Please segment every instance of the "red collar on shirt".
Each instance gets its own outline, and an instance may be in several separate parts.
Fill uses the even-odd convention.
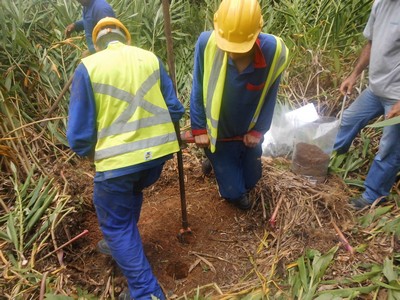
[[[260,43],[260,39],[258,38],[257,37],[255,49],[254,66],[256,68],[264,68],[268,65],[267,64],[265,60],[264,56],[261,50]]]

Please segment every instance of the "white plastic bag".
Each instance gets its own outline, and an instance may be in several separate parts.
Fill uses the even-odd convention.
[[[310,103],[296,110],[291,110],[288,106],[277,103],[274,112],[274,114],[270,130],[264,135],[264,141],[262,145],[263,152],[263,156],[269,156],[276,157],[280,156],[287,157],[291,155],[293,151],[294,138],[296,129],[306,124],[313,122],[319,118],[318,114],[315,108],[314,104]]]

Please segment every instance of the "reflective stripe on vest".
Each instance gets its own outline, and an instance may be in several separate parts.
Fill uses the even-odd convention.
[[[227,53],[219,49],[217,46],[215,38],[215,32],[213,31],[210,36],[204,52],[204,69],[203,82],[209,84],[203,84],[203,101],[205,106],[207,121],[207,130],[210,140],[210,148],[211,152],[215,152],[215,147],[217,139],[218,129],[218,124],[226,73],[228,57]],[[276,40],[276,49],[273,60],[271,64],[270,70],[266,79],[263,91],[248,130],[251,130],[255,125],[259,116],[262,107],[265,101],[265,97],[271,86],[282,72],[285,68],[287,64],[288,50],[283,42],[280,38],[273,36]]]
[[[91,56],[91,60],[84,59],[83,61],[89,73],[95,98],[97,114],[97,125],[98,129],[95,156],[96,171],[106,171],[138,164],[179,151],[175,130],[159,86],[159,61],[152,53],[138,48],[121,45],[123,46],[109,48]],[[114,68],[119,64],[122,68]],[[104,63],[106,59],[111,63]]]
[[[271,86],[282,72],[283,72],[287,65],[288,61],[288,50],[281,38],[274,36],[276,40],[276,44],[277,44],[275,53],[271,64],[269,73],[267,77],[266,82],[253,118],[249,126],[248,131],[250,131],[255,125],[257,121],[262,107],[265,101],[265,97]]]

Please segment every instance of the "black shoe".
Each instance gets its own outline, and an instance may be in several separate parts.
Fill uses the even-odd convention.
[[[107,243],[104,239],[103,239],[99,241],[97,245],[97,248],[100,253],[111,256],[111,251]]]
[[[207,158],[202,161],[202,172],[205,176],[209,176],[211,174],[212,170],[212,166],[210,160]]]
[[[359,198],[355,198],[350,200],[350,203],[349,203],[354,210],[361,210],[372,205],[373,204],[364,198],[365,197],[360,196]]]
[[[129,291],[130,290],[126,289],[124,290],[119,294],[118,299],[119,300],[131,300]]]
[[[246,194],[247,195],[243,195],[238,201],[232,202],[236,207],[240,209],[245,211],[250,209],[252,206],[252,204],[248,195]]]

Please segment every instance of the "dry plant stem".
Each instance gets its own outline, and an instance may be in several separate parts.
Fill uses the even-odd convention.
[[[90,232],[86,229],[84,231],[67,242],[53,250],[53,251],[49,253],[37,261],[40,261],[50,256],[61,249],[77,240],[78,239],[84,236]]]
[[[200,258],[203,256],[206,257],[213,258],[223,261],[228,262],[228,263],[237,265],[238,264],[225,259],[218,256],[210,255],[211,254],[202,253],[194,251],[189,251],[189,253],[194,255]]]
[[[40,291],[40,293],[39,300],[43,300],[44,298],[44,297],[46,290],[46,280],[48,272],[44,272],[43,275],[41,282]]]
[[[216,283],[211,283],[206,285],[198,287],[192,290],[186,294],[175,299],[178,300],[187,300],[188,298],[187,295],[188,295],[196,293],[201,290],[204,290],[208,288],[214,288],[220,295],[224,295],[222,291]],[[218,296],[218,299],[222,299],[224,298],[219,298]]]
[[[55,101],[52,106],[47,113],[44,118],[41,122],[41,126],[44,126],[45,123],[53,112],[56,109],[63,97],[65,95],[73,81],[73,77],[72,75],[64,86],[63,89]]]
[[[55,120],[66,119],[66,117],[51,117],[53,118],[44,119],[38,121],[34,121],[20,126],[8,132],[7,135],[10,135],[17,131],[21,130],[28,127],[32,127],[31,126],[39,123],[45,121]],[[36,137],[30,142],[32,142],[38,139],[40,137]]]
[[[273,213],[269,221],[270,224],[272,228],[275,228],[276,223],[276,219],[278,212],[279,209],[282,203],[283,199],[283,198],[281,195],[280,197],[275,208]]]
[[[264,221],[267,217],[266,214],[266,210],[264,197],[263,193],[260,193],[261,197],[262,210],[263,216]]]
[[[0,196],[0,204],[6,213],[9,213],[10,211],[9,209],[3,200],[2,196],[1,198]]]
[[[351,246],[348,241],[343,234],[334,221],[332,220],[331,222],[337,233],[341,242],[343,243],[345,247],[348,252],[353,255],[354,254],[354,250]]]
[[[20,163],[25,171],[25,174],[29,174],[30,169],[27,164],[28,160],[24,148],[22,148],[20,149],[22,153],[22,155],[25,157],[21,158],[19,155],[18,158]],[[18,143],[19,136],[15,136],[15,138],[11,139],[10,142],[12,146],[13,149],[19,149],[16,144],[16,142]],[[0,127],[1,135],[4,136],[6,136],[6,134],[1,126]],[[8,132],[8,129],[4,126],[7,130]],[[17,141],[14,141],[15,140]],[[20,146],[20,143],[19,144]]]

